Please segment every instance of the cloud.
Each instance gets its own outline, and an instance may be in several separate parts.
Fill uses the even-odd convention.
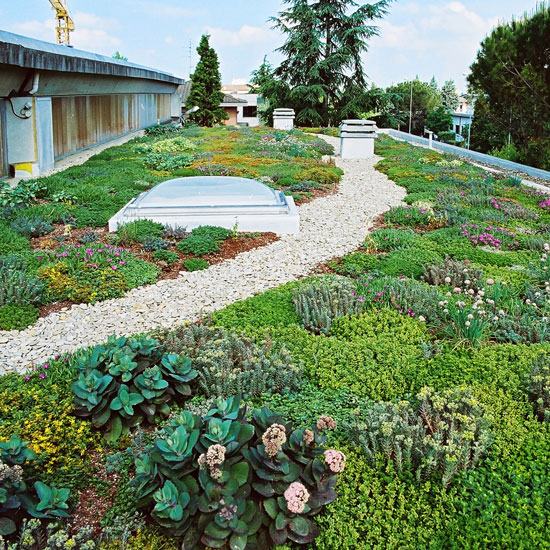
[[[220,28],[206,27],[206,32],[212,36],[212,43],[215,47],[226,46],[238,46],[270,42],[278,38],[278,34],[268,28],[256,27],[247,25],[243,25],[240,29],[236,31]]]
[[[8,30],[15,33],[41,40],[51,42],[55,42],[56,37],[55,30],[55,23],[53,17],[44,21],[32,20],[13,24]]]
[[[135,11],[146,12],[149,16],[162,17],[174,17],[179,18],[186,17],[184,18],[194,17],[203,13],[203,10],[172,5],[168,5],[163,2],[140,0],[132,0],[130,4],[126,1],[126,4],[130,5],[130,9],[135,12]]]
[[[168,44],[173,44],[175,43],[175,39],[171,36],[169,35],[164,37],[164,42]]]

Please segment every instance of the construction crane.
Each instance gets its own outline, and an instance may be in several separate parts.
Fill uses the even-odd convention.
[[[58,44],[63,44],[70,47],[70,32],[75,29],[75,25],[69,14],[68,9],[66,4],[66,0],[49,0],[52,7],[56,12],[56,35]]]

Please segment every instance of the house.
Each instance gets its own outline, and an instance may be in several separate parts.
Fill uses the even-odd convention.
[[[60,45],[0,31],[0,178],[12,175],[23,177],[34,177],[52,168],[57,160],[100,143],[104,143],[159,122],[163,122],[179,117],[181,110],[181,87],[184,81],[172,75],[132,63]]]
[[[236,126],[239,122],[239,109],[242,109],[243,105],[246,105],[246,101],[244,99],[238,98],[228,94],[225,94],[220,106],[224,109],[228,116],[228,119],[223,122],[227,125],[232,125]]]
[[[461,135],[463,128],[470,125],[474,114],[474,110],[473,106],[469,102],[469,97],[462,93],[459,98],[459,104],[456,110],[451,113],[453,118],[453,128],[454,132]]]
[[[222,92],[232,95],[232,96],[244,101],[245,103],[238,105],[237,124],[242,125],[251,126],[251,127],[260,125],[258,114],[258,104],[261,104],[261,98],[259,98],[258,94],[251,93],[252,86],[243,79],[234,79],[231,84],[222,85]]]

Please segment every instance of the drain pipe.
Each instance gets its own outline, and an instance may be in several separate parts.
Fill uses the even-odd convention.
[[[28,92],[29,95],[34,95],[38,92],[39,84],[39,78],[40,74],[39,71],[35,71],[33,76],[32,87]]]

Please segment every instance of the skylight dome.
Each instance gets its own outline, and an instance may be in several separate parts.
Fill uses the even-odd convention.
[[[109,231],[116,231],[119,226],[138,219],[148,219],[169,226],[185,227],[189,230],[202,225],[215,225],[230,228],[237,226],[238,231],[248,231],[273,232],[281,234],[298,232],[299,224],[299,215],[292,197],[286,197],[282,191],[275,191],[259,181],[243,178],[219,176],[202,176],[172,179],[161,183],[131,201],[109,220]]]

